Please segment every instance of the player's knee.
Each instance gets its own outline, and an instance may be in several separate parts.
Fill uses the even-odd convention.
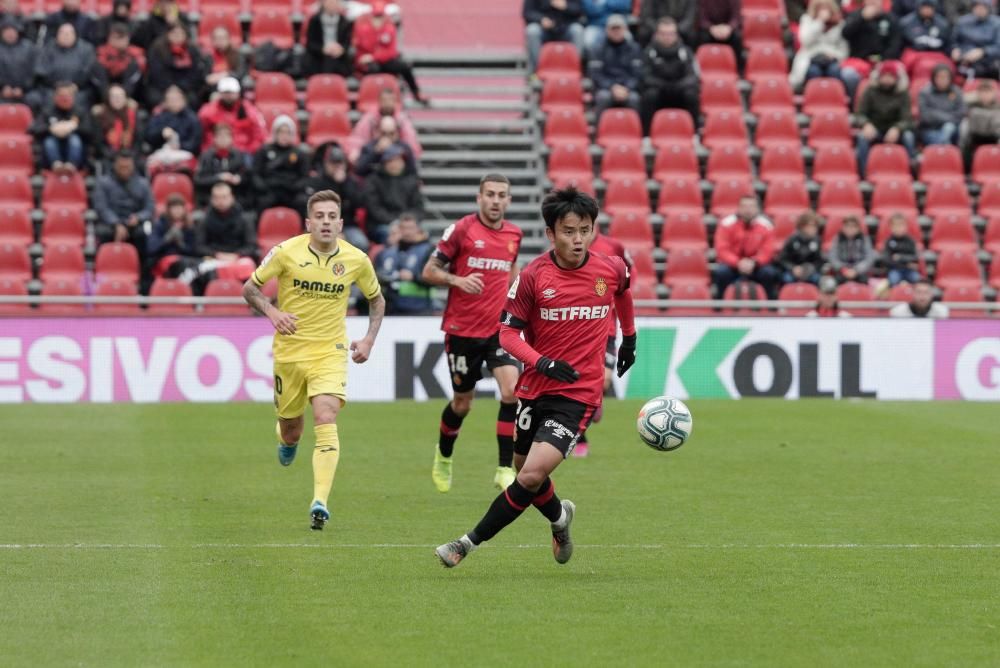
[[[526,469],[521,468],[517,475],[517,480],[522,487],[531,491],[537,491],[541,486],[548,474],[536,468]]]
[[[513,385],[509,387],[500,387],[501,395],[500,402],[507,404],[511,404],[516,403],[517,399],[515,393],[515,389]]]
[[[458,415],[464,417],[471,411],[472,405],[472,397],[470,396],[456,394],[452,400],[452,410]]]

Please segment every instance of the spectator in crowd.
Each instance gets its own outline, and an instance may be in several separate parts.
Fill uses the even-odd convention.
[[[904,48],[901,59],[908,72],[912,75],[917,65],[922,62],[939,62],[947,59],[951,49],[951,26],[947,19],[939,13],[939,6],[937,0],[920,0],[915,10],[900,20],[900,27],[903,38]]]
[[[212,88],[216,88],[219,82],[226,77],[233,77],[240,81],[247,73],[247,64],[239,48],[233,44],[232,37],[227,29],[222,26],[218,26],[211,32],[211,39],[212,47],[209,55],[211,60],[210,71],[206,78],[206,83]]]
[[[861,80],[869,76],[872,70],[880,61],[898,59],[902,52],[902,33],[895,17],[883,10],[882,0],[864,0],[861,9],[851,13],[846,17],[842,31],[843,37],[847,40],[849,57],[841,65],[841,78],[852,101]]]
[[[146,249],[147,224],[151,223],[155,212],[155,205],[149,181],[137,171],[134,157],[130,152],[124,151],[115,155],[111,173],[99,178],[92,194],[92,203],[97,215],[95,231],[99,243],[113,241],[131,243],[137,247],[141,257],[145,257]]]
[[[310,74],[336,74],[346,77],[350,76],[353,70],[353,66],[349,51],[352,40],[353,22],[348,19],[340,0],[320,0],[320,11],[311,17],[306,26],[306,71]]]
[[[817,284],[825,262],[821,248],[821,241],[819,235],[819,220],[817,215],[811,212],[805,212],[799,216],[796,222],[796,232],[788,238],[782,248],[777,261],[783,272],[783,283],[806,282]]]
[[[841,229],[835,239],[829,254],[830,267],[836,279],[841,282],[854,281],[866,284],[877,257],[870,240],[863,232],[860,222],[856,216],[846,216],[843,221]]]
[[[132,0],[114,0],[111,13],[98,19],[94,24],[92,42],[95,46],[107,43],[113,27],[117,24],[123,25],[130,30],[131,22]],[[135,47],[141,53],[143,52],[141,48],[137,46]]]
[[[297,145],[295,120],[286,115],[281,115],[276,118],[272,125],[272,140],[258,151],[253,160],[253,183],[258,199],[258,208],[262,210],[278,206],[294,207],[301,182],[308,176],[309,166],[308,154]]]
[[[109,158],[122,150],[135,151],[143,136],[140,127],[138,103],[129,97],[123,86],[114,83],[108,87],[105,101],[93,108],[93,118],[98,137],[104,140],[97,142],[98,155],[103,158]]]
[[[357,70],[362,74],[386,73],[402,77],[417,102],[425,105],[428,101],[422,96],[411,65],[402,59],[398,46],[396,28],[392,21],[387,19],[385,4],[382,0],[376,0],[372,5],[370,20],[360,22],[354,26],[352,38],[355,52],[355,62]]]
[[[742,63],[743,58],[740,31],[741,13],[740,8],[741,0],[698,0],[697,5],[697,36],[698,44],[722,44],[730,46],[733,50],[738,63]]]
[[[695,26],[696,10],[696,3],[692,0],[641,0],[636,38],[641,46],[647,45],[656,31],[659,20],[668,17],[674,19],[682,39],[685,43],[692,44],[696,42]]]
[[[92,40],[94,36],[95,22],[91,16],[81,11],[81,0],[63,0],[61,9],[49,14],[45,19],[46,39],[50,41],[55,37],[60,27],[65,24],[72,25],[80,39],[87,41]]]
[[[930,282],[922,278],[916,281],[913,286],[913,294],[909,303],[901,303],[894,306],[889,310],[890,317],[905,318],[921,318],[944,319],[949,317],[949,309],[942,304],[934,301],[934,291]]]
[[[76,31],[72,24],[67,23],[60,26],[56,32],[55,39],[47,43],[42,49],[36,62],[35,77],[37,90],[33,91],[36,106],[41,106],[47,98],[47,93],[57,82],[68,81],[76,84],[81,103],[89,106],[95,98],[94,93],[99,87],[95,79],[98,69],[96,65],[96,54],[94,48],[85,41],[78,39]]]
[[[22,10],[22,0],[0,0],[0,19],[5,18],[13,18],[18,20],[24,30],[25,38],[34,39],[34,33],[27,32],[30,27],[27,23],[28,19],[24,14]]]
[[[427,233],[422,228],[417,217],[413,213],[405,212],[390,225],[398,228],[398,240],[382,249],[376,257],[374,264],[378,278],[385,288],[387,300],[387,313],[397,315],[430,315],[435,312],[431,294],[431,286],[422,280],[422,270],[434,249]]]
[[[367,213],[367,228],[369,238],[376,242],[384,240],[388,225],[405,211],[409,211],[421,217],[423,211],[423,205],[418,178],[415,174],[407,172],[403,148],[399,146],[392,146],[383,153],[381,167],[365,181],[364,200]]]
[[[640,114],[642,118],[644,133],[648,135],[653,115],[657,110],[667,107],[686,109],[697,123],[699,112],[699,84],[697,67],[693,52],[680,40],[675,19],[665,18],[659,21],[654,37],[642,53],[642,64]]]
[[[911,109],[911,100],[908,90],[908,79],[902,64],[898,61],[893,60],[880,63],[875,71],[875,81],[864,90],[858,109],[858,121],[862,127],[856,143],[857,161],[861,176],[865,176],[868,154],[872,145],[879,143],[903,144],[912,158],[916,149],[913,131],[913,121]]]
[[[415,127],[409,117],[399,107],[396,91],[390,88],[385,88],[379,92],[377,109],[366,112],[355,125],[346,143],[346,148],[348,155],[352,162],[357,162],[365,144],[380,137],[381,120],[385,117],[391,117],[395,120],[399,140],[407,145],[415,159],[419,159],[422,150]]]
[[[147,260],[154,276],[173,278],[177,277],[186,270],[201,263],[201,258],[197,252],[196,226],[186,201],[181,195],[173,194],[167,198],[165,210],[153,225],[147,240]]]
[[[229,183],[220,183],[213,185],[211,192],[210,205],[201,224],[196,229],[196,246],[199,255],[226,263],[234,263],[242,257],[253,258],[256,254],[256,246],[257,242],[255,225],[243,215],[243,210],[236,201]]]
[[[193,99],[199,98],[203,89],[206,76],[206,65],[205,58],[195,44],[191,42],[187,28],[181,22],[170,26],[166,34],[155,41],[148,51],[148,67],[146,92],[147,102],[151,107],[161,103],[166,89],[172,85],[177,85]]]
[[[267,135],[265,123],[262,113],[250,102],[241,98],[241,87],[239,81],[232,77],[226,77],[219,81],[217,88],[218,94],[214,99],[203,106],[198,113],[203,129],[202,149],[206,148],[213,143],[213,128],[220,124],[227,124],[232,130],[234,147],[243,152],[252,155],[263,145]]]
[[[599,118],[603,111],[610,107],[627,107],[639,111],[638,79],[641,71],[640,48],[630,37],[626,21],[622,15],[615,14],[608,19],[606,25],[606,38],[592,48],[591,77],[595,88],[594,101],[595,114]]]
[[[632,9],[632,0],[581,0],[586,20],[586,25],[584,33],[584,39],[586,52],[590,58],[595,58],[594,52],[605,40],[608,20],[613,16],[622,17],[631,13]],[[631,41],[631,34],[626,32],[627,38]]]
[[[38,53],[36,46],[29,40],[24,38],[23,23],[16,15],[6,14],[0,19],[0,102],[9,103],[24,103],[26,94],[32,88]]]
[[[369,245],[368,238],[358,226],[356,217],[358,208],[362,205],[362,191],[356,179],[350,174],[347,156],[339,145],[332,143],[323,148],[318,174],[306,180],[301,186],[298,198],[297,207],[301,214],[306,214],[306,202],[313,194],[322,190],[334,190],[341,198],[341,215],[343,222],[343,235],[349,243],[367,252]]]
[[[984,79],[978,82],[974,91],[970,92],[966,99],[968,106],[967,117],[960,130],[960,144],[966,165],[971,166],[973,154],[979,146],[987,144],[994,144],[1000,141],[1000,103],[997,98],[996,82]]]
[[[807,11],[800,18],[798,36],[800,46],[792,62],[789,78],[790,83],[796,90],[802,87],[809,79],[823,77],[840,78],[840,64],[848,55],[848,45],[842,34],[844,22],[839,4],[833,0],[812,0]]]
[[[71,82],[59,82],[56,87],[51,99],[40,114],[36,115],[32,129],[34,135],[42,144],[43,166],[57,172],[72,172],[86,167],[87,150],[94,138],[92,123],[88,110],[78,98],[76,85]]]
[[[133,44],[148,51],[155,41],[167,33],[170,27],[184,24],[184,17],[180,10],[176,0],[154,0],[147,19],[138,26],[132,38]]]
[[[178,85],[171,85],[165,90],[162,108],[151,119],[145,133],[145,141],[155,149],[160,147],[176,138],[178,148],[196,155],[201,149],[202,127],[197,115],[189,106],[183,90]]]
[[[366,177],[377,170],[386,151],[393,147],[401,149],[405,162],[406,173],[416,173],[416,161],[409,145],[401,141],[399,129],[393,116],[384,116],[379,120],[377,137],[368,142],[362,149],[355,165],[355,173],[360,177]]]
[[[1000,18],[993,13],[993,0],[973,0],[971,12],[958,19],[954,32],[955,37],[952,58],[957,64],[960,71],[970,78],[986,78],[997,79],[1000,74]]]
[[[958,144],[959,128],[966,114],[965,102],[962,90],[953,84],[954,77],[950,66],[946,64],[938,64],[932,71],[932,78],[919,93],[918,103],[919,109],[919,121],[918,128],[921,140],[925,145],[940,144]]]
[[[225,183],[230,186],[235,196],[244,208],[249,208],[252,203],[251,180],[251,156],[233,147],[233,131],[227,124],[219,124],[213,130],[213,144],[201,154],[194,177],[194,182],[199,199],[203,201],[208,199],[211,189],[218,183]]]
[[[537,69],[539,54],[544,43],[556,41],[572,42],[582,56],[585,48],[584,39],[584,27],[581,22],[583,17],[581,0],[523,0],[522,16],[526,25],[525,38],[529,62],[529,68],[533,72]]]
[[[128,25],[124,23],[114,23],[110,28],[106,42],[101,44],[96,51],[96,58],[108,83],[118,84],[124,87],[129,97],[136,97],[141,84],[145,65],[145,56],[141,49],[130,45],[130,31]]]
[[[890,286],[895,286],[902,282],[914,284],[921,279],[917,242],[909,234],[906,218],[900,214],[893,214],[890,219],[890,236],[886,239],[882,252],[881,260],[887,271],[887,277]]]
[[[717,264],[713,272],[713,278],[719,298],[723,294],[727,286],[735,280],[752,280],[762,285],[770,297],[774,296],[776,284],[781,276],[779,270],[773,266],[775,237],[772,223],[760,213],[756,196],[747,195],[740,198],[736,214],[725,217],[718,224],[715,234],[715,244]]]
[[[806,317],[851,317],[850,313],[840,308],[836,295],[838,285],[835,278],[828,276],[824,276],[819,282],[819,294],[815,308],[806,313]]]

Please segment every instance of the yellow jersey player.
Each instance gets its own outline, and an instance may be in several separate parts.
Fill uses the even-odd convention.
[[[268,318],[276,330],[273,343],[275,404],[277,413],[278,461],[285,466],[292,464],[303,429],[306,406],[311,403],[313,409],[315,440],[312,462],[314,478],[313,501],[310,510],[312,530],[322,530],[329,517],[327,502],[339,459],[340,449],[336,419],[346,400],[348,350],[354,363],[361,364],[368,360],[385,313],[385,303],[373,266],[366,254],[338,237],[343,225],[340,197],[329,189],[311,195],[307,205],[307,233],[289,239],[274,247],[244,286],[243,295],[252,308]],[[369,329],[364,337],[349,344],[346,331],[346,315],[351,286],[356,283],[369,303]],[[271,304],[259,288],[272,278],[278,281],[278,308]]]

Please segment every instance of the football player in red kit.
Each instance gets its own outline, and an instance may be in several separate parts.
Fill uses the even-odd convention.
[[[515,359],[502,348],[499,339],[499,318],[507,291],[518,270],[516,262],[523,233],[517,226],[503,218],[510,201],[510,182],[504,175],[492,173],[482,178],[477,199],[478,211],[461,219],[449,227],[423,270],[423,278],[428,284],[450,287],[442,324],[454,395],[442,413],[439,437],[432,470],[432,479],[439,492],[449,492],[452,482],[452,455],[462,422],[470,411],[483,364],[495,376],[501,395],[497,422],[498,464],[493,483],[502,491],[514,480],[513,457],[513,438],[516,401],[514,390],[519,370]]]
[[[490,539],[534,504],[550,523],[554,557],[558,563],[567,563],[573,552],[570,527],[576,509],[572,502],[559,500],[549,475],[571,452],[604,397],[604,351],[610,319],[617,310],[624,338],[618,353],[617,373],[622,376],[635,362],[636,334],[628,268],[620,258],[588,253],[599,208],[593,198],[572,188],[550,192],[542,202],[542,214],[553,249],[528,264],[511,286],[502,318],[500,336],[503,347],[525,365],[517,383],[517,417],[515,439],[515,465],[518,471],[515,481],[498,495],[476,527],[457,540],[441,545],[434,551],[445,567],[454,567],[482,542]]]

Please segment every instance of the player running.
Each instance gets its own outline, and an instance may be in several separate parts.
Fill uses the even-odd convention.
[[[503,218],[510,201],[510,181],[501,174],[491,173],[482,177],[477,198],[478,212],[464,217],[446,229],[436,250],[423,269],[423,280],[429,284],[450,287],[442,325],[453,388],[453,398],[443,410],[431,478],[439,492],[447,492],[451,489],[453,449],[463,421],[470,411],[484,362],[497,381],[501,396],[497,422],[498,464],[493,483],[503,490],[514,480],[515,472],[512,466],[514,448],[513,439],[516,402],[514,391],[518,373],[517,361],[501,348],[499,340],[499,318],[507,291],[518,270],[516,262],[523,233],[517,226]]]
[[[516,480],[496,498],[476,527],[459,539],[436,548],[437,556],[446,567],[454,567],[482,542],[491,539],[532,504],[551,522],[553,554],[558,563],[566,563],[574,552],[569,530],[576,509],[572,502],[559,500],[549,475],[568,456],[602,400],[604,379],[603,361],[609,321],[616,309],[622,326],[623,342],[618,351],[617,373],[622,376],[635,362],[636,334],[628,268],[621,259],[588,252],[599,207],[592,197],[572,188],[549,192],[542,204],[542,214],[553,249],[530,263],[515,281],[508,294],[500,334],[502,346],[526,365],[519,379],[515,447]]]
[[[367,255],[338,237],[343,225],[340,198],[333,190],[323,190],[312,195],[307,202],[307,233],[289,239],[274,247],[244,286],[243,296],[253,309],[269,318],[276,331],[273,343],[274,371],[274,399],[277,413],[278,457],[280,464],[287,467],[294,459],[303,430],[306,405],[311,403],[313,409],[315,442],[312,459],[314,482],[313,501],[310,510],[312,530],[322,530],[330,516],[327,503],[339,460],[340,448],[336,419],[346,399],[348,341],[346,330],[346,314],[351,285],[357,283],[369,304],[369,329],[364,337],[349,344],[352,360],[359,365],[368,360],[384,316],[385,304],[374,269]],[[271,304],[259,288],[272,278],[278,279],[280,310]]]

